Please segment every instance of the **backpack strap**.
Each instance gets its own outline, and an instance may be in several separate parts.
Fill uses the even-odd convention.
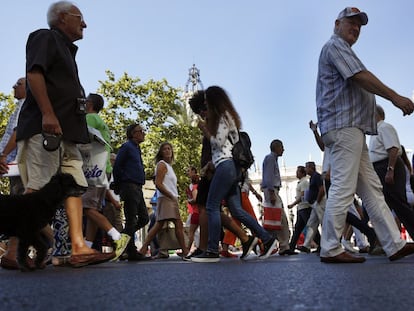
[[[234,146],[234,144],[238,142],[239,139],[238,140],[234,142],[232,138],[232,134],[231,136],[229,131],[228,139],[233,146]],[[240,132],[237,128],[237,134],[238,138],[240,138]]]

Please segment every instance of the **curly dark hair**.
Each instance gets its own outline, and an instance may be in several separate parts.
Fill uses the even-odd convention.
[[[199,114],[203,111],[207,111],[207,107],[205,103],[205,92],[202,90],[200,90],[193,94],[194,95],[190,98],[189,103],[190,107],[195,114]]]

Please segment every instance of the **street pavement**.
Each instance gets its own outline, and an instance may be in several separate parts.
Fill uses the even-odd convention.
[[[220,262],[212,264],[186,262],[174,254],[168,259],[130,262],[123,261],[79,268],[48,266],[45,270],[25,273],[0,269],[0,310],[40,310],[44,311],[63,310],[224,310],[393,310],[414,310],[412,297],[414,276],[414,255],[392,263],[384,256],[374,256],[366,255],[367,261],[362,264],[322,264],[317,255],[301,253],[295,256],[284,256],[274,255],[266,260],[260,260],[253,254],[246,260],[222,258]]]

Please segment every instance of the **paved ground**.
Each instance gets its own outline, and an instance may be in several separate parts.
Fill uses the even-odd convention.
[[[296,256],[286,257],[275,255],[264,261],[256,259],[254,255],[244,262],[238,259],[223,259],[218,264],[205,264],[185,262],[176,256],[166,260],[155,260],[131,263],[125,262],[109,263],[76,269],[48,267],[44,270],[30,273],[0,270],[0,310],[89,310],[272,310],[414,310],[412,298],[414,275],[414,256],[390,263],[385,256],[375,257],[369,256],[364,264],[321,264],[316,254],[301,254]]]

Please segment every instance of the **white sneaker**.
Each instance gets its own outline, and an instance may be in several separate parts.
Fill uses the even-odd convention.
[[[356,253],[359,251],[355,248],[354,248],[353,244],[349,241],[343,239],[342,238],[341,243],[345,250],[346,250],[352,253]]]

